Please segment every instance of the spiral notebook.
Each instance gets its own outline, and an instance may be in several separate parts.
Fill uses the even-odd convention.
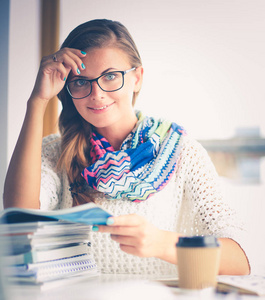
[[[62,279],[62,278],[83,275],[88,275],[94,276],[99,274],[98,269],[96,263],[94,259],[91,255],[87,254],[80,255],[46,262],[33,264],[19,265],[10,266],[6,267],[6,271],[9,275],[9,281],[16,282],[32,284],[38,284],[55,280]]]
[[[42,249],[36,250],[31,250],[27,252],[15,255],[5,255],[3,264],[13,265],[33,263],[42,262],[52,260],[61,259],[61,258],[74,256],[88,253],[89,249],[89,247],[87,243],[79,243],[75,244],[66,244],[65,246],[43,250]]]

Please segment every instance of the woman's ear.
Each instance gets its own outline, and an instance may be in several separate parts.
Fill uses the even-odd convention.
[[[136,93],[140,91],[142,84],[143,78],[143,74],[144,70],[142,66],[140,66],[136,68],[135,73],[136,80],[135,83],[134,92],[136,92]]]

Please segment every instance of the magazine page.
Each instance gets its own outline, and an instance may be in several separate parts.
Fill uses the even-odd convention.
[[[91,225],[106,225],[107,218],[112,216],[110,213],[93,203],[88,203],[86,204],[66,209],[51,211],[43,211],[36,209],[12,208],[8,208],[1,212],[0,217],[1,223],[13,223],[45,221],[56,220],[60,220]]]
[[[259,275],[252,275],[238,276],[220,275],[222,276],[218,276],[218,284],[220,288],[221,289],[229,291],[235,291],[239,293],[246,294],[250,294],[254,295],[265,296],[265,276]]]

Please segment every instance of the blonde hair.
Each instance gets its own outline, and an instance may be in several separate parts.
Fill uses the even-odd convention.
[[[62,110],[59,119],[59,127],[62,138],[61,147],[61,155],[57,165],[59,171],[65,170],[67,174],[73,199],[73,205],[83,204],[87,202],[93,201],[93,195],[90,188],[88,191],[86,183],[81,174],[84,168],[91,164],[90,157],[90,147],[91,125],[82,118],[77,111],[70,96],[67,91],[65,86],[58,96],[62,103]],[[104,19],[100,19],[87,22],[76,27],[68,36],[61,47],[74,48],[85,51],[96,48],[110,47],[115,47],[124,51],[127,55],[132,67],[138,67],[142,65],[140,56],[136,46],[130,34],[124,25],[118,22]],[[132,104],[134,105],[139,92],[133,94]]]

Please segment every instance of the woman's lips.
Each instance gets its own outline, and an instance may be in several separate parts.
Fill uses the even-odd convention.
[[[87,107],[90,109],[94,111],[95,112],[99,112],[106,111],[110,106],[114,104],[114,102],[108,105],[106,105],[99,107]]]
[[[104,109],[108,107],[108,105],[105,105],[105,106],[98,108],[92,108],[90,109],[96,110],[100,110]]]

